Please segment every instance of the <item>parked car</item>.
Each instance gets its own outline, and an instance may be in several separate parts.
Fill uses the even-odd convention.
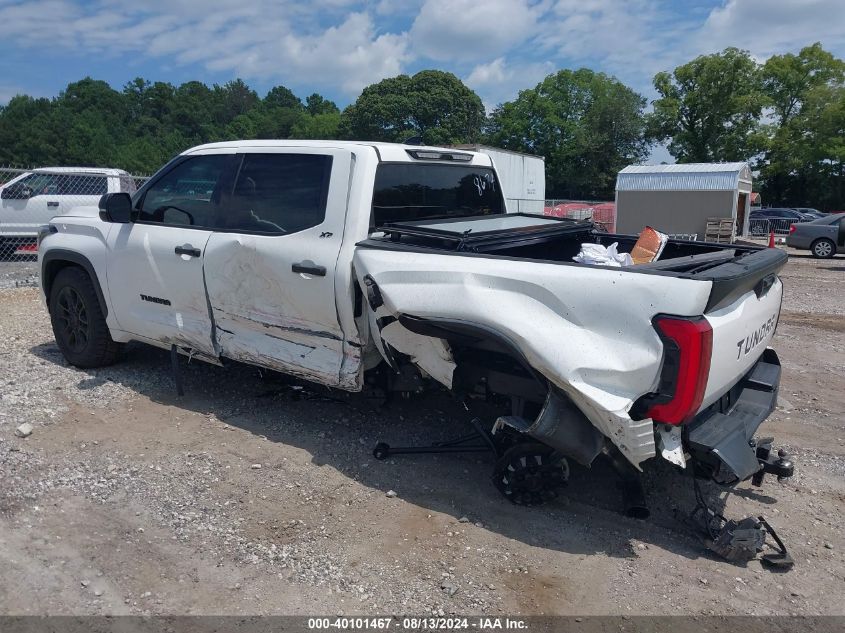
[[[605,454],[625,479],[625,490],[639,490],[639,465],[659,457],[691,472],[729,485],[766,472],[785,477],[792,475],[792,463],[773,456],[770,442],[756,442],[754,433],[775,407],[781,368],[772,342],[784,288],[777,274],[788,258],[782,249],[668,240],[658,261],[619,269],[572,261],[586,241],[632,251],[638,236],[598,233],[588,221],[506,212],[502,186],[489,156],[477,152],[386,143],[264,140],[215,143],[188,150],[165,166],[131,197],[125,193],[107,193],[96,207],[78,207],[39,233],[40,284],[60,351],[76,367],[97,367],[117,361],[122,343],[136,340],[217,364],[229,359],[283,372],[334,388],[356,391],[375,384],[381,391],[415,393],[441,385],[487,417],[489,431],[476,424],[497,458],[493,482],[509,500],[530,505],[548,500],[569,474],[567,459],[586,465]],[[373,455],[384,459],[391,448],[379,443]],[[631,516],[644,516],[632,492]]]
[[[762,236],[763,235],[768,235],[770,231],[774,231],[775,233],[785,235],[789,233],[789,228],[793,223],[809,221],[811,218],[791,208],[766,208],[756,211],[752,211],[749,215],[749,229],[752,235]]]
[[[792,225],[786,241],[787,246],[799,249],[808,249],[815,258],[831,258],[837,253],[845,253],[845,213],[840,214],[829,215],[811,222],[796,224]]]
[[[51,167],[37,169],[23,173],[0,187],[0,239],[30,240],[34,242],[39,228],[56,216],[68,213],[73,207],[96,205],[103,194],[113,192],[135,193],[135,180],[124,170],[76,167]]]
[[[827,217],[828,214],[813,208],[809,208],[795,207],[795,210],[803,214],[803,215],[811,217],[813,219],[818,219],[822,218]]]

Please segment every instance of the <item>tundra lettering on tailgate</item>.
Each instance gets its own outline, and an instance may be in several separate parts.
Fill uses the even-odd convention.
[[[738,341],[737,346],[738,350],[737,355],[737,360],[739,360],[743,354],[743,349],[745,355],[749,354],[758,344],[765,340],[774,329],[777,322],[777,314],[773,314],[770,318],[757,329],[745,338]]]

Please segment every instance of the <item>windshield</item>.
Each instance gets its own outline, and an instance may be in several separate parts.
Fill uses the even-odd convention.
[[[377,227],[389,222],[499,214],[506,213],[499,182],[492,168],[460,165],[424,164],[403,164],[380,164],[376,173],[371,224]]]

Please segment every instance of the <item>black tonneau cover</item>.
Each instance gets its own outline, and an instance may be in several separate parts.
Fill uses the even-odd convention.
[[[391,241],[398,242],[405,238],[412,238],[416,244],[444,248],[457,251],[474,251],[494,247],[498,244],[513,244],[517,242],[538,240],[570,233],[590,230],[594,227],[590,221],[522,213],[514,213],[401,222],[390,222],[377,227],[377,231],[384,232]]]

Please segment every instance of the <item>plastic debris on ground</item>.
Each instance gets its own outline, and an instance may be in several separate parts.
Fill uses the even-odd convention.
[[[608,246],[592,243],[582,243],[580,252],[572,259],[579,263],[601,265],[616,267],[629,266],[633,263],[630,253],[620,253],[617,251],[618,243],[615,242]]]

